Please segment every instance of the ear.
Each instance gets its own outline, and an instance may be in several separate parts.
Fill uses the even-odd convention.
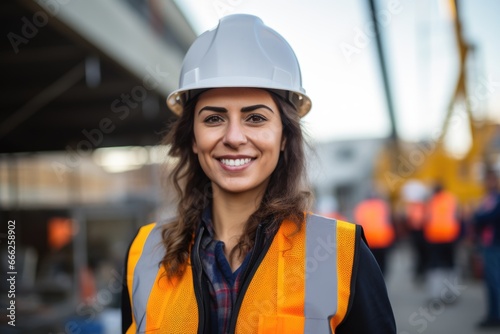
[[[193,139],[192,149],[194,154],[198,154],[198,149],[196,141]]]
[[[281,145],[280,150],[283,151],[284,151],[286,144],[286,137],[283,136],[282,140],[281,141]]]

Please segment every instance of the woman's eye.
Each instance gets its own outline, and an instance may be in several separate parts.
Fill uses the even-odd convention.
[[[266,121],[267,119],[261,115],[255,114],[251,114],[247,119],[247,121],[249,121],[253,123],[260,123]]]
[[[217,115],[211,115],[207,117],[204,120],[205,123],[213,124],[216,123],[223,121],[223,118],[221,116]]]

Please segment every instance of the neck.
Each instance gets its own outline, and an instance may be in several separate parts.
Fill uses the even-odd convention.
[[[238,242],[245,229],[248,219],[258,208],[262,198],[262,194],[248,193],[241,194],[227,193],[213,186],[212,218],[216,239],[223,241],[225,245],[225,253],[231,264],[232,260],[228,256]],[[241,259],[233,259],[237,262]]]

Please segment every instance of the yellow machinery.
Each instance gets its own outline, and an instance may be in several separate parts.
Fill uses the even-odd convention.
[[[463,38],[461,25],[456,0],[450,1],[454,22],[455,33],[459,54],[460,73],[451,99],[441,133],[427,143],[417,144],[410,144],[390,142],[382,153],[375,166],[375,177],[376,183],[390,198],[393,204],[397,204],[401,188],[405,182],[411,179],[416,179],[431,187],[435,182],[439,182],[447,189],[454,193],[462,204],[467,206],[476,204],[483,194],[483,188],[481,180],[481,174],[486,164],[491,162],[487,160],[486,151],[489,143],[497,130],[498,126],[487,120],[479,121],[473,118],[466,82],[466,60],[470,49]],[[455,122],[469,122],[472,143],[470,148],[464,157],[460,158],[453,157],[445,150],[443,142],[449,128],[453,126]],[[465,114],[458,115],[456,107],[460,103],[464,104]]]

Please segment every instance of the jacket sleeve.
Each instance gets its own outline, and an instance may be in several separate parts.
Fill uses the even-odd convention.
[[[346,334],[350,333],[363,334],[396,334],[396,325],[391,305],[388,296],[383,276],[376,261],[364,240],[361,239],[357,246],[357,254],[354,262],[353,275],[353,286],[351,292],[351,300],[347,315],[338,327],[336,331],[337,334]]]

